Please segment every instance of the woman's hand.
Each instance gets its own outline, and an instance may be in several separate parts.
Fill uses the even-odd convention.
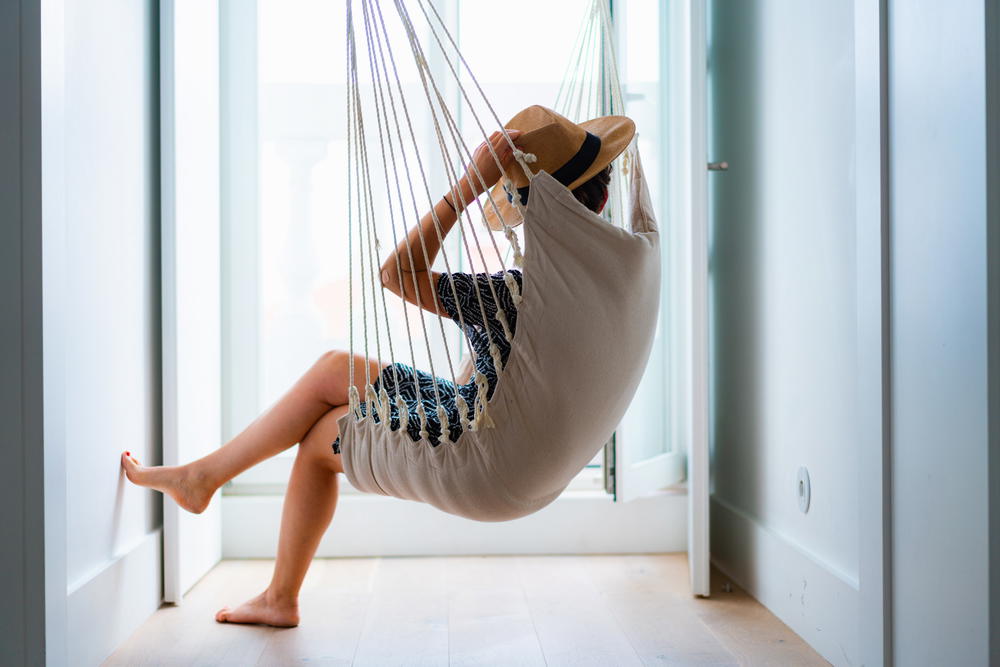
[[[493,148],[491,153],[486,141],[479,145],[473,153],[473,164],[469,166],[463,179],[463,194],[470,194],[469,202],[498,182],[502,173],[514,160],[513,150],[501,131],[497,131],[490,136],[489,141]],[[518,130],[507,130],[511,140],[516,140],[522,132]],[[494,159],[493,152],[499,158],[500,164]]]

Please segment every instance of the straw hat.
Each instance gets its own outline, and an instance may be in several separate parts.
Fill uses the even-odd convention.
[[[576,124],[553,110],[539,105],[534,105],[522,110],[507,122],[504,128],[522,131],[516,142],[523,152],[533,154],[537,159],[527,164],[533,173],[544,170],[572,191],[607,167],[629,144],[635,133],[635,123],[626,116],[604,116]],[[514,160],[505,170],[504,177],[489,193],[500,213],[510,227],[523,222],[512,203],[513,196],[519,196],[523,205],[528,203],[529,181],[520,164]],[[495,231],[503,228],[492,205],[487,202],[484,208],[487,225]],[[506,178],[513,183],[516,193],[508,193],[505,188]]]

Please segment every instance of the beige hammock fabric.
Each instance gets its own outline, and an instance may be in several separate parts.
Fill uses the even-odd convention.
[[[413,442],[404,429],[394,431],[368,417],[359,420],[352,411],[340,419],[342,461],[349,482],[361,491],[428,503],[449,513],[480,521],[504,521],[528,515],[551,503],[606,443],[633,398],[649,356],[658,316],[660,285],[659,236],[646,183],[633,143],[630,174],[631,232],[610,224],[577,201],[571,192],[545,172],[535,174],[524,219],[525,239],[523,293],[511,353],[487,408],[496,426],[464,431],[457,441],[432,446],[424,440]]]

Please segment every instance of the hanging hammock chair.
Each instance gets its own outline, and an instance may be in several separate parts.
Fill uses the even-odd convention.
[[[589,210],[549,173],[531,171],[532,154],[513,153],[530,184],[530,200],[511,197],[517,221],[501,215],[493,198],[484,197],[460,212],[456,231],[467,258],[486,263],[483,246],[492,247],[518,315],[513,333],[497,307],[498,328],[511,347],[504,365],[492,339],[489,349],[498,377],[491,397],[483,373],[474,373],[475,399],[471,406],[457,393],[444,391],[445,376],[456,384],[455,355],[445,346],[444,372],[431,354],[427,318],[406,316],[406,336],[402,345],[392,337],[386,291],[381,288],[378,258],[387,222],[394,246],[407,237],[407,220],[414,220],[433,203],[429,163],[421,158],[414,126],[417,108],[426,114],[437,141],[450,191],[472,156],[432,68],[404,0],[392,0],[390,18],[397,19],[418,75],[419,86],[402,84],[387,21],[378,0],[360,0],[356,17],[352,0],[347,0],[347,123],[349,174],[348,195],[350,277],[351,353],[395,363],[402,347],[416,367],[415,343],[426,343],[432,381],[418,397],[419,441],[406,431],[410,412],[406,399],[371,376],[350,379],[350,410],[339,420],[342,463],[349,482],[361,491],[426,502],[446,512],[481,521],[503,521],[525,516],[551,503],[600,450],[616,428],[637,389],[651,348],[659,308],[660,240],[634,141],[613,165],[608,204],[601,215]],[[555,106],[575,122],[624,110],[606,0],[593,1],[577,39],[578,47]],[[431,1],[412,0],[455,91],[478,130],[476,145],[502,124]],[[498,303],[494,281],[475,284],[474,310],[485,321],[484,300]],[[423,398],[431,398],[441,425],[439,441],[431,443]],[[493,223],[510,246],[513,262],[508,262],[485,222]],[[445,401],[457,408],[461,429],[449,423]],[[371,86],[359,83],[359,60],[372,74]],[[455,268],[442,243],[442,257],[447,273]],[[523,221],[524,251],[513,226]],[[449,339],[441,314],[436,316],[442,338]],[[363,27],[364,44],[355,34],[355,20]],[[500,185],[513,194],[515,185],[506,178]],[[521,284],[513,279],[513,266],[521,269]],[[444,239],[435,217],[438,242]]]

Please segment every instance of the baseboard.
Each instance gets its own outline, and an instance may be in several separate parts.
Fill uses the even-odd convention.
[[[753,517],[713,495],[711,510],[711,547],[713,564],[765,606],[830,662],[837,665],[858,664],[859,628],[857,623],[859,607],[859,587],[857,581],[804,549],[788,538],[766,527]]]
[[[162,542],[162,530],[158,529],[149,533],[134,546],[91,576],[74,583],[67,592],[67,647],[70,663],[76,665],[99,665],[138,628],[160,606],[162,598],[161,566]]]
[[[495,554],[643,553],[686,551],[687,494],[668,491],[626,503],[615,503],[603,493],[567,493],[539,512],[515,521],[499,523],[482,523],[449,515],[425,504],[372,495],[342,495],[333,522],[319,546],[317,557],[358,556],[409,556]],[[223,558],[271,558],[275,556],[283,497],[279,496],[232,496],[222,498]]]

